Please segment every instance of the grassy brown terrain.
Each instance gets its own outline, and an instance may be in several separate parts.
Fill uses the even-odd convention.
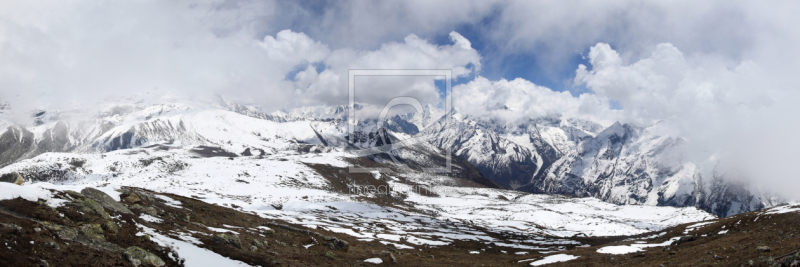
[[[55,196],[70,202],[57,208],[48,207],[45,203],[17,199],[0,201],[0,266],[135,266],[124,251],[134,245],[162,259],[165,266],[184,266],[179,250],[159,245],[142,232],[141,226],[151,228],[160,234],[177,239],[181,236],[191,236],[202,242],[198,246],[232,259],[258,266],[374,266],[362,260],[375,257],[383,259],[383,265],[412,266],[524,266],[535,260],[552,254],[539,254],[531,250],[528,255],[517,255],[513,253],[524,250],[493,246],[475,241],[457,241],[450,245],[435,247],[418,246],[414,249],[400,249],[374,241],[362,242],[349,235],[303,227],[282,221],[268,219],[231,207],[210,204],[198,199],[149,191],[137,188],[124,188],[120,193],[121,203],[131,210],[133,214],[120,213],[109,209],[92,210],[86,197],[75,192],[55,192]],[[795,260],[793,256],[800,247],[800,213],[765,215],[761,210],[716,220],[712,223],[684,235],[687,224],[664,230],[665,234],[655,239],[643,240],[649,243],[660,243],[673,237],[692,236],[677,244],[666,247],[646,248],[644,252],[621,255],[599,254],[596,250],[602,246],[631,244],[636,238],[655,234],[650,233],[634,237],[600,237],[575,239],[591,247],[571,247],[560,253],[581,256],[576,260],[552,264],[552,266],[750,266],[765,266],[785,263],[787,267]],[[180,207],[166,203],[157,196],[167,196],[180,202]],[[224,228],[237,233],[236,235],[217,232],[210,228]],[[756,250],[762,246],[769,246],[769,251]],[[114,231],[109,221],[118,227]],[[717,234],[723,230],[729,230],[724,234]],[[468,254],[478,250],[481,254]],[[503,235],[494,237],[503,240]],[[259,226],[267,226],[271,231]]]

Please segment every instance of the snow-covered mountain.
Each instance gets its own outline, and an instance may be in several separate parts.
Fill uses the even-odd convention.
[[[441,110],[429,105],[420,113],[398,114],[392,116],[379,128],[376,119],[361,119],[355,126],[352,135],[348,130],[349,106],[306,107],[269,113],[220,98],[201,101],[178,99],[159,100],[145,99],[124,99],[105,103],[97,110],[36,111],[28,124],[13,123],[7,119],[0,120],[0,167],[48,152],[99,153],[158,145],[174,145],[195,149],[222,156],[267,156],[292,151],[299,153],[320,153],[352,151],[390,146],[411,140],[408,145],[392,148],[388,153],[366,153],[364,157],[378,163],[398,169],[409,168],[417,170],[443,166],[448,147],[453,152],[453,172],[445,175],[466,180],[481,186],[500,187],[535,193],[560,194],[595,197],[616,204],[679,206],[695,206],[720,216],[726,216],[774,205],[776,201],[759,193],[747,184],[730,182],[719,175],[704,177],[695,163],[683,161],[679,149],[683,142],[680,138],[659,135],[658,124],[643,128],[619,123],[606,127],[594,122],[556,115],[511,122],[470,117],[453,111],[446,117]],[[374,107],[355,105],[357,111]]]
[[[681,152],[683,139],[660,135],[663,124],[659,123],[648,127],[638,127],[628,124],[615,123],[607,128],[590,121],[571,118],[544,117],[513,123],[469,117],[453,112],[449,121],[444,119],[428,127],[422,134],[434,136],[432,143],[441,147],[451,147],[456,155],[465,159],[474,165],[488,178],[505,187],[533,193],[560,194],[597,197],[606,201],[619,204],[680,206],[695,206],[720,216],[727,216],[775,205],[777,201],[745,183],[732,182],[718,174],[705,178],[695,163],[682,160]]]
[[[346,117],[329,115],[347,114],[343,108],[321,109],[330,113],[312,112],[306,120],[292,112],[266,114],[254,108],[223,101],[159,101],[109,104],[97,111],[75,110],[37,112],[28,124],[12,123],[1,135],[5,163],[0,169],[0,175],[22,176],[25,180],[18,192],[37,192],[31,199],[40,198],[53,207],[60,207],[69,201],[55,197],[68,190],[80,191],[88,186],[118,196],[117,190],[134,187],[157,192],[173,194],[222,206],[227,206],[271,220],[278,220],[313,229],[346,234],[362,242],[379,242],[399,250],[445,246],[458,242],[476,242],[512,253],[553,252],[586,245],[585,236],[640,235],[680,224],[714,218],[711,214],[695,208],[658,207],[617,205],[597,199],[535,194],[500,188],[467,160],[454,155],[452,173],[432,173],[421,169],[443,165],[447,151],[429,142],[415,142],[408,133],[396,132],[388,127],[380,128],[371,120],[360,121],[352,134],[347,130]],[[405,144],[386,153],[361,154],[363,150]],[[24,196],[4,185],[0,200]],[[351,171],[351,167],[381,169],[367,172]],[[168,241],[191,241],[190,237],[182,235]],[[436,127],[422,124],[423,132]],[[394,116],[398,120],[415,116]],[[535,150],[517,144],[520,149]]]

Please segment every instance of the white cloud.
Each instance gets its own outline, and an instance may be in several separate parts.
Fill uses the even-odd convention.
[[[785,78],[768,71],[770,66],[765,67],[753,61],[743,61],[737,66],[730,68],[720,59],[711,57],[687,58],[672,44],[658,44],[649,56],[625,65],[617,53],[608,44],[600,43],[591,48],[589,55],[592,68],[581,65],[576,72],[575,82],[584,84],[600,96],[617,99],[623,107],[622,120],[643,125],[648,125],[659,120],[666,120],[673,136],[684,137],[687,141],[686,159],[704,166],[707,178],[713,172],[734,176],[743,175],[757,180],[760,185],[775,191],[798,196],[795,190],[785,190],[787,184],[796,184],[796,177],[800,177],[800,169],[792,162],[800,148],[800,126],[796,122],[796,114],[800,114],[800,94],[795,86],[791,86],[793,78]]]
[[[348,69],[445,69],[452,70],[454,78],[467,76],[479,72],[481,67],[481,57],[477,51],[471,47],[468,40],[454,31],[449,34],[454,45],[436,45],[413,34],[406,37],[403,43],[392,42],[381,45],[380,49],[369,51],[358,51],[351,49],[340,49],[332,51],[330,55],[324,62],[327,68],[319,74],[317,80],[313,82],[299,82],[312,75],[311,68],[296,77],[299,88],[304,93],[299,100],[302,105],[317,104],[325,104],[342,105],[348,103]],[[433,77],[413,77],[409,76],[399,77],[364,77],[358,76],[356,80],[356,92],[355,97],[357,102],[382,106],[395,97],[402,96],[409,96],[417,98],[424,104],[438,104],[442,98],[435,86]]]
[[[453,88],[453,104],[456,110],[460,113],[472,116],[512,121],[547,116],[559,116],[588,119],[609,125],[614,122],[619,112],[611,109],[607,98],[602,97],[592,94],[582,94],[575,98],[568,92],[557,92],[545,87],[537,85],[523,79],[491,81],[483,77],[478,77],[466,84],[459,85]]]
[[[324,104],[347,105],[347,69],[452,69],[455,76],[464,76],[480,71],[481,57],[465,38],[453,31],[450,35],[454,45],[439,46],[410,33],[402,42],[388,42],[373,50],[346,48],[331,50],[328,45],[301,32],[283,29],[275,34],[258,36],[260,19],[269,19],[276,14],[273,3],[210,1],[197,3],[149,1],[131,3],[115,2],[73,2],[55,1],[49,4],[9,3],[0,4],[0,84],[0,98],[10,101],[14,110],[25,114],[36,108],[62,109],[94,102],[107,97],[132,94],[146,90],[172,91],[187,95],[207,95],[218,94],[269,109]],[[370,89],[359,95],[359,101],[374,104],[387,103],[393,94],[417,97],[428,103],[436,103],[440,100],[431,78],[400,79],[394,78],[369,83]],[[319,70],[310,63],[323,63],[324,69]],[[286,76],[299,69],[291,81]]]
[[[304,62],[318,62],[324,60],[330,52],[327,46],[319,42],[313,40],[303,33],[296,33],[289,30],[284,30],[277,33],[275,37],[269,35],[265,37],[260,45],[265,49],[269,59],[275,62],[283,63],[292,66]]]

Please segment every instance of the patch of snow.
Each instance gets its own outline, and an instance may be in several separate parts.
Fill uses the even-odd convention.
[[[378,258],[368,258],[370,259],[365,259],[364,262],[369,263],[375,264],[379,264],[383,263],[382,259]]]
[[[544,258],[530,263],[530,266],[538,266],[559,262],[564,262],[569,261],[575,259],[577,259],[579,256],[570,255],[566,254],[554,254],[556,255],[551,255]]]
[[[390,244],[394,245],[397,249],[413,249],[415,248],[407,245],[395,243],[384,241],[378,241],[381,243],[385,245],[389,245]]]
[[[609,246],[603,247],[597,250],[598,253],[611,254],[626,254],[636,252],[643,251],[643,248],[652,247],[659,247],[668,246],[677,241],[681,237],[674,237],[664,242],[655,244],[640,244],[640,243],[628,245],[613,246]]]
[[[143,228],[143,232],[137,233],[137,237],[147,233],[152,240],[162,246],[167,246],[172,247],[179,257],[185,259],[185,266],[250,266],[243,262],[230,259],[203,248],[198,247],[191,243],[171,238],[167,236],[157,233],[154,229],[141,225],[136,225]]]
[[[5,200],[18,198],[22,198],[26,200],[35,202],[39,200],[39,199],[48,200],[52,197],[52,194],[47,190],[35,185],[29,184],[18,185],[10,183],[0,182],[0,200]]]
[[[142,220],[155,223],[162,223],[163,221],[162,219],[155,217],[152,216],[147,214],[142,214],[140,217]]]
[[[208,226],[205,226],[210,230],[211,230],[215,232],[219,232],[224,233],[228,232],[236,234],[238,234],[239,233],[228,229],[221,228],[217,228]]]
[[[622,246],[609,246],[603,247],[597,250],[598,253],[611,254],[625,254],[642,251],[642,248],[624,245]]]
[[[696,223],[685,228],[684,234],[688,234],[688,233],[704,226],[707,225],[714,223],[716,221],[705,221],[707,222],[702,222]]]
[[[800,212],[800,206],[796,206],[792,207],[793,206],[784,205],[786,206],[781,206],[769,209],[765,214],[767,215],[774,214],[780,214],[792,212]]]
[[[182,203],[178,201],[171,198],[167,196],[160,195],[156,195],[156,198],[158,198],[164,201],[166,205],[171,206],[177,208],[182,208],[181,204]]]

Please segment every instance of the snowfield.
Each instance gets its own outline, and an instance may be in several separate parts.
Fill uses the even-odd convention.
[[[390,189],[386,194],[397,197],[402,196],[402,204],[380,205],[363,199],[380,198],[380,192],[360,195],[333,190],[331,182],[310,165],[322,165],[346,172],[350,156],[342,152],[299,154],[291,151],[268,156],[200,157],[190,148],[166,145],[115,151],[99,154],[48,153],[4,167],[0,172],[41,173],[55,173],[48,182],[29,182],[21,186],[11,184],[3,185],[4,198],[22,197],[47,199],[47,189],[79,191],[86,187],[94,187],[118,197],[114,190],[124,186],[137,187],[199,199],[206,202],[231,207],[272,219],[279,219],[313,228],[348,234],[357,238],[392,243],[398,248],[413,249],[417,247],[448,245],[455,240],[475,240],[503,247],[542,251],[561,251],[568,245],[582,245],[569,237],[590,236],[634,235],[658,230],[679,224],[710,219],[715,216],[694,208],[615,205],[592,198],[577,198],[554,195],[538,195],[510,190],[439,185],[456,178],[441,176],[431,179],[422,191],[414,187],[420,178],[419,173],[403,174],[369,174],[377,180],[385,180]],[[514,238],[502,240],[495,238],[495,234]],[[167,204],[180,205],[177,201],[166,199]],[[74,165],[75,161],[83,162],[79,168]],[[425,189],[436,194],[425,194]],[[11,193],[10,185],[17,189]]]
[[[22,185],[0,183],[0,200],[20,197],[30,200],[42,199],[55,206],[47,189],[80,191],[87,187],[96,188],[119,200],[118,188],[135,187],[192,198],[209,203],[233,208],[269,219],[277,219],[311,228],[346,234],[365,241],[374,240],[408,250],[448,245],[458,240],[472,240],[499,247],[544,252],[555,252],[582,245],[575,237],[637,235],[685,223],[708,220],[716,217],[696,208],[615,205],[598,199],[536,194],[495,188],[479,174],[476,180],[423,172],[444,151],[440,147],[456,141],[445,138],[438,144],[416,144],[405,150],[392,150],[408,166],[378,157],[367,159],[356,156],[348,149],[381,146],[381,136],[392,132],[375,129],[373,124],[359,125],[357,133],[349,137],[344,123],[335,116],[321,120],[310,120],[299,113],[277,113],[269,115],[225,101],[212,105],[192,102],[113,106],[87,121],[58,121],[54,119],[29,127],[12,128],[14,135],[3,135],[16,140],[30,140],[31,147],[17,147],[24,153],[0,170],[0,174],[19,173],[28,181]],[[526,152],[541,148],[542,143],[526,137],[535,135],[554,143],[558,149],[575,149],[577,140],[595,137],[601,126],[581,121],[540,122],[542,131],[529,127],[523,132],[507,133],[502,145],[521,154],[498,156],[489,155],[490,144],[480,141],[485,137],[496,138],[498,134],[470,121],[461,121],[461,127],[475,136],[454,153],[508,167],[517,162],[530,162],[531,174],[543,173],[541,154]],[[457,137],[459,129],[430,124],[436,119],[427,113],[422,117],[407,118],[427,131],[437,131],[438,137]],[[159,240],[182,247],[188,262],[196,261],[204,249],[195,247],[190,236],[182,240],[150,234]],[[389,172],[351,173],[350,166],[383,168]],[[459,177],[475,176],[478,170],[462,164]],[[166,205],[181,207],[181,202],[162,197]],[[235,264],[216,257],[208,257],[208,261]],[[522,185],[529,181],[509,180],[511,184]],[[40,151],[45,146],[61,152]],[[213,231],[226,232],[231,230],[209,227]],[[346,146],[349,139],[355,140],[353,147]],[[561,256],[545,260],[568,260]],[[397,132],[397,136],[412,136]]]

